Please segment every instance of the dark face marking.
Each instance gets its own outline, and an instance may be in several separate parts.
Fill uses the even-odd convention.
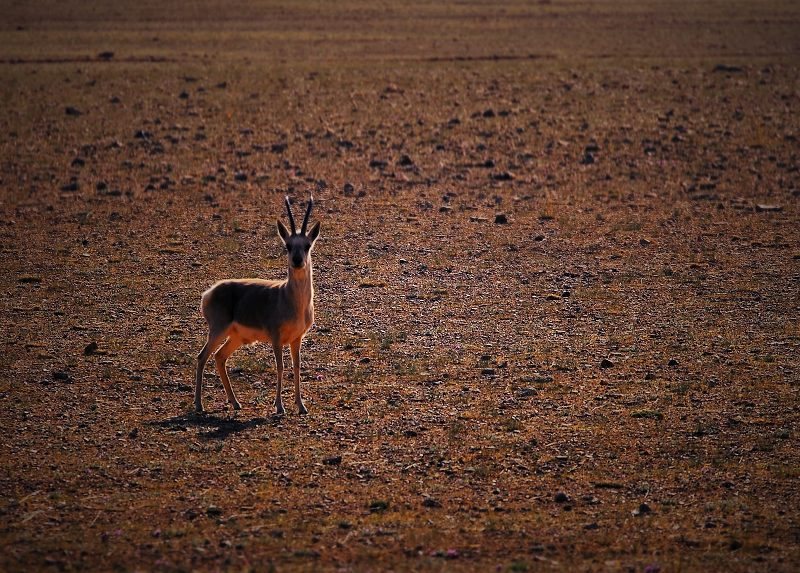
[[[308,261],[308,257],[313,243],[307,236],[298,234],[288,237],[285,242],[289,263],[293,268],[298,269],[304,268]]]

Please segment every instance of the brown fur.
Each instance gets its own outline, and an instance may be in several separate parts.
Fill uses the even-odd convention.
[[[277,380],[276,412],[281,414],[285,412],[282,401],[283,346],[290,345],[294,373],[295,401],[300,413],[307,413],[300,394],[300,346],[314,319],[312,262],[310,254],[321,226],[317,222],[306,235],[305,229],[312,204],[310,200],[301,232],[296,232],[287,199],[292,227],[291,233],[278,221],[278,231],[287,249],[289,264],[288,278],[283,281],[256,279],[231,279],[219,281],[202,294],[201,311],[209,326],[208,338],[198,357],[195,385],[195,409],[202,413],[202,380],[204,368],[210,354],[217,349],[214,355],[217,371],[223,384],[228,400],[235,410],[241,408],[230,383],[226,368],[226,361],[241,345],[257,342],[271,343],[276,360]]]

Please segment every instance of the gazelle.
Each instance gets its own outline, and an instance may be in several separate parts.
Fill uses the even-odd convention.
[[[277,415],[285,413],[281,396],[283,369],[283,346],[290,345],[294,374],[294,398],[300,414],[308,413],[300,395],[300,343],[314,321],[313,289],[311,251],[320,231],[320,222],[315,223],[306,234],[306,228],[313,204],[313,196],[309,201],[300,232],[297,232],[288,196],[285,201],[291,228],[291,234],[281,221],[277,221],[278,232],[286,248],[288,256],[288,279],[281,281],[254,279],[234,279],[222,280],[203,293],[201,301],[201,312],[209,325],[208,339],[198,356],[195,390],[195,408],[198,413],[203,411],[202,396],[203,374],[209,355],[218,348],[214,355],[217,371],[223,384],[228,400],[236,411],[241,408],[232,388],[226,369],[226,361],[240,346],[258,341],[272,344],[277,370],[277,393],[275,405]]]

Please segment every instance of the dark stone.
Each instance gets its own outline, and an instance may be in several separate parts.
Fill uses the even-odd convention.
[[[499,181],[510,181],[515,179],[514,174],[508,171],[504,171],[502,172],[494,173],[490,176],[492,180]]]
[[[75,117],[79,116],[83,114],[81,111],[76,108],[72,106],[67,106],[65,109],[65,114],[69,116],[73,116]]]
[[[554,501],[557,503],[565,503],[569,501],[570,499],[568,495],[564,492],[557,492],[554,497]]]
[[[601,368],[605,369],[610,368],[614,366],[613,362],[606,358],[605,358],[601,360],[600,367]]]
[[[508,223],[508,219],[506,214],[502,213],[498,213],[495,217],[495,224],[506,224]]]
[[[326,465],[336,466],[340,465],[342,460],[342,456],[331,456],[333,457],[328,457],[324,459],[323,460],[323,464]]]

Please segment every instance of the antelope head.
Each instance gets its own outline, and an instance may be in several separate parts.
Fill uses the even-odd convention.
[[[291,233],[279,219],[277,223],[278,232],[287,250],[289,266],[292,272],[304,271],[309,263],[310,252],[320,232],[320,222],[316,222],[307,233],[306,229],[313,204],[313,197],[309,199],[301,230],[297,232],[288,195],[284,200],[291,228]]]

